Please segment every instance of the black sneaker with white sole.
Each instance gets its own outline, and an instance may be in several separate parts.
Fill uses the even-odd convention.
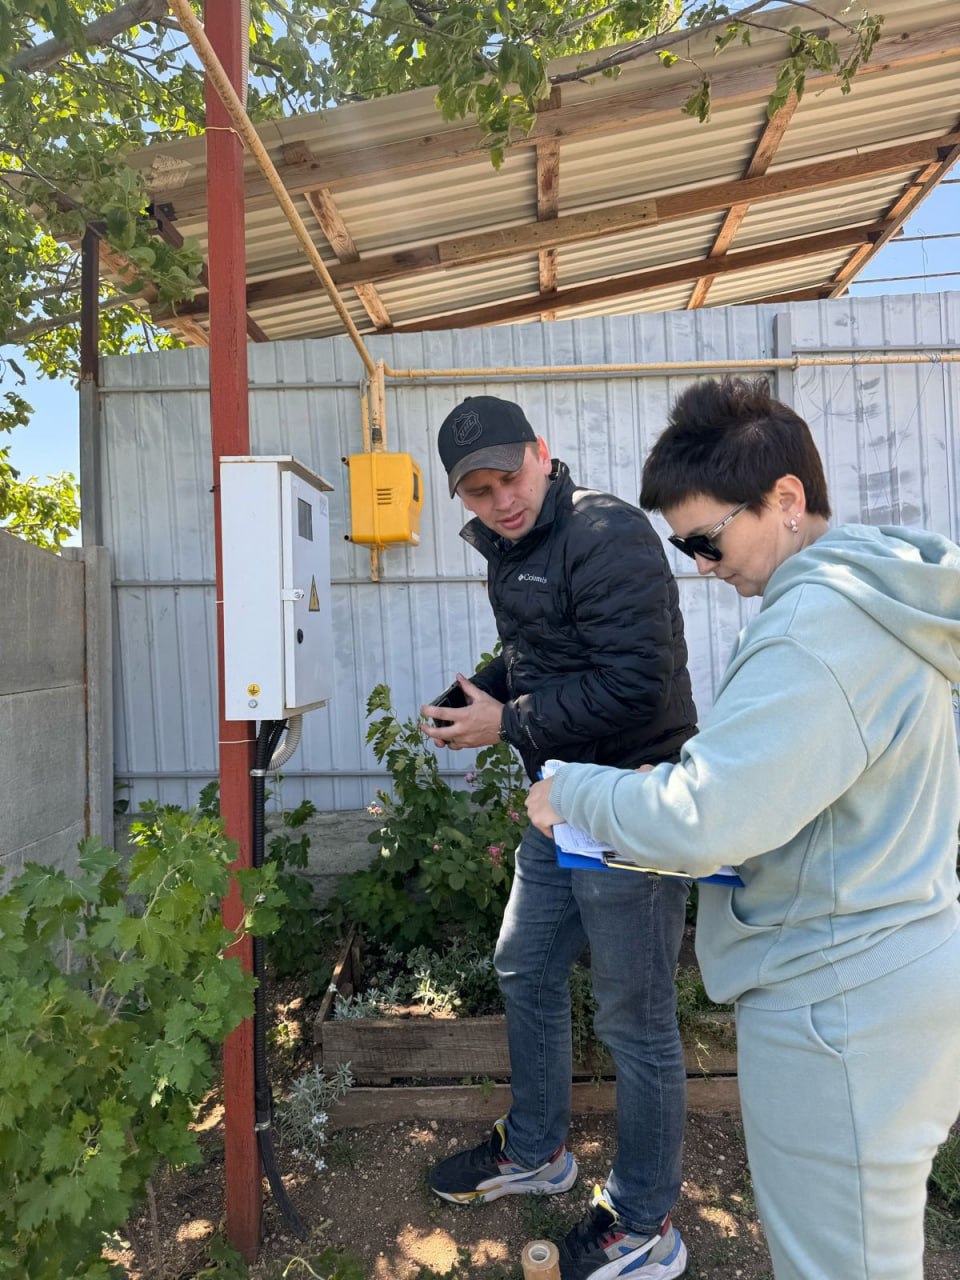
[[[429,1173],[429,1186],[439,1197],[454,1203],[489,1202],[509,1194],[556,1194],[569,1190],[577,1180],[578,1169],[574,1158],[563,1145],[542,1165],[535,1169],[525,1168],[515,1163],[505,1154],[506,1136],[505,1122],[501,1119],[497,1121],[489,1138],[474,1148],[454,1155],[442,1161]]]
[[[632,1280],[672,1280],[683,1275],[686,1268],[687,1251],[679,1232],[671,1224],[669,1214],[662,1222],[658,1232],[651,1235],[641,1235],[627,1230],[620,1221],[619,1216],[600,1188],[595,1187],[589,1215],[569,1232],[559,1247],[560,1280],[617,1280],[620,1276]]]

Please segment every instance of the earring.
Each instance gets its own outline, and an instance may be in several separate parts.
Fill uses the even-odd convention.
[[[791,516],[789,523],[789,528],[791,533],[795,534],[799,532],[799,528],[797,519],[795,516]]]

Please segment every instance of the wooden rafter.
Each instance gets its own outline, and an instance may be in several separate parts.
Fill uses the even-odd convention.
[[[430,272],[515,256],[639,229],[743,205],[836,187],[865,178],[945,164],[960,144],[960,131],[932,138],[780,170],[769,173],[585,212],[559,216],[555,219],[469,235],[334,266],[329,273],[338,287]],[[312,271],[291,273],[247,286],[247,308],[316,291],[316,277]],[[199,293],[192,301],[178,305],[178,316],[206,316],[209,297]],[[692,281],[720,273],[721,257],[706,259],[702,270],[682,278]],[[552,296],[541,293],[541,311],[553,310]],[[154,318],[163,321],[170,313],[161,311]],[[638,257],[643,250],[639,239],[635,245]]]
[[[735,205],[783,198],[939,162],[944,154],[960,143],[960,132],[781,170],[776,173],[741,179],[558,217],[554,219],[456,237],[392,253],[368,256],[359,262],[332,267],[331,276],[338,286],[366,283],[477,264],[601,238],[608,235],[632,233],[643,227],[725,210]]]
[[[767,172],[798,105],[796,93],[791,93],[784,104],[765,125],[751,159],[744,173],[745,178],[759,177]],[[749,202],[741,202],[729,208],[709,253],[708,258],[720,258],[728,251],[750,208]],[[715,276],[704,276],[697,283],[688,301],[688,310],[703,307]]]
[[[140,275],[134,265],[124,256],[100,239],[98,250],[100,267],[113,277],[127,284],[131,283]],[[198,322],[193,317],[184,317],[168,312],[159,321],[154,314],[153,319],[165,328],[174,329],[188,344],[196,346],[209,346],[209,338]],[[131,303],[137,298],[145,300],[153,310],[158,296],[156,286],[146,283],[138,295],[131,295]]]
[[[176,328],[184,338],[198,346],[209,346],[209,337],[197,324],[178,319],[175,314],[173,319],[165,322],[166,327]],[[184,245],[184,238],[164,213],[157,209],[153,213],[159,236],[167,243],[178,249]],[[245,323],[247,336],[252,341],[262,343],[269,340],[267,335],[252,317],[247,313]],[[201,266],[199,277],[199,284],[202,289],[209,289],[209,282],[207,265],[205,261]],[[151,289],[150,294],[145,290],[141,296],[151,303],[156,300],[156,291]]]
[[[203,347],[209,347],[210,341],[208,333],[193,319],[187,318],[178,321],[175,326],[183,337],[194,346]]]
[[[960,158],[960,146],[954,148],[938,163],[933,163],[924,167],[886,213],[884,220],[888,225],[884,234],[874,246],[859,246],[836,275],[826,295],[832,298],[841,295],[874,254],[898,232],[906,220],[931,190]]]
[[[517,255],[627,231],[765,200],[781,198],[898,171],[916,169],[941,171],[960,146],[960,131],[933,138],[811,164],[644,200],[506,229],[463,236],[408,250],[339,264],[330,270],[336,285],[373,284],[373,280],[410,275]],[[314,292],[318,289],[314,272],[296,272],[247,285],[247,308]],[[204,317],[208,310],[208,295],[202,293],[177,307],[176,317]],[[699,271],[681,278],[692,281],[722,273],[723,255],[704,260]],[[553,310],[554,291],[539,290],[540,312]],[[169,310],[154,313],[160,323],[174,317]]]
[[[325,188],[308,193],[306,199],[311,209],[340,263],[356,263],[360,261],[360,254],[331,192]],[[357,297],[375,327],[379,329],[390,326],[391,320],[386,307],[375,286],[368,283],[357,283],[353,287]]]
[[[440,316],[430,316],[395,326],[393,332],[410,332],[472,327],[527,319],[538,315],[548,302],[556,310],[584,306],[694,281],[706,274],[721,274],[766,267],[799,258],[822,255],[876,242],[885,230],[885,223],[879,222],[814,235],[728,254],[721,259],[682,263],[559,290],[548,300],[538,295]]]
[[[559,140],[553,139],[538,143],[536,151],[537,195],[537,217],[539,222],[555,221],[559,213]],[[547,295],[556,291],[558,284],[557,248],[552,247],[539,250],[539,281],[541,294]],[[545,311],[540,318],[550,320],[556,318],[551,311]]]
[[[472,126],[445,130],[417,139],[359,149],[352,147],[317,149],[311,157],[278,165],[279,174],[291,196],[322,188],[334,191],[365,184],[375,175],[380,181],[403,172],[434,170],[472,161],[485,168],[490,162],[482,131]],[[596,96],[539,114],[529,135],[514,144],[521,149],[549,138],[565,139],[594,133],[636,128],[638,122],[674,121],[695,84],[682,63],[673,69],[665,69],[655,86],[605,93],[599,85]],[[893,32],[880,38],[869,61],[857,70],[858,82],[891,69],[947,61],[960,53],[960,20],[952,16],[937,26],[918,32]],[[765,102],[770,92],[769,66],[721,68],[710,77],[714,111],[727,104]],[[176,219],[187,220],[204,216],[206,209],[205,179],[202,175],[176,192],[164,192],[162,199],[171,201]],[[251,173],[246,182],[247,210],[268,206],[274,198],[264,177]],[[832,73],[809,70],[805,79],[808,93],[832,80]],[[148,167],[152,153],[142,152],[142,163]]]
[[[734,305],[746,305],[751,306],[760,304],[779,303],[825,299],[829,294],[829,283],[768,294],[764,293],[752,296],[748,299],[738,300]]]

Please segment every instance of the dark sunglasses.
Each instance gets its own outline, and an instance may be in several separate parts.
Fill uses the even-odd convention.
[[[714,562],[722,561],[722,551],[714,541],[728,523],[749,506],[748,502],[742,502],[716,525],[705,533],[695,534],[685,537],[674,535],[669,536],[668,541],[679,550],[691,558],[698,556]]]

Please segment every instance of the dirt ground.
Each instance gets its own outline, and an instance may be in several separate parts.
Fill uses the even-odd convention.
[[[531,1239],[560,1239],[586,1210],[594,1184],[603,1181],[614,1145],[614,1116],[575,1117],[568,1142],[580,1165],[579,1183],[567,1194],[548,1198],[514,1196],[481,1206],[453,1206],[430,1193],[425,1176],[435,1162],[486,1137],[486,1126],[477,1122],[420,1120],[345,1129],[338,1128],[333,1105],[324,1156],[328,1167],[319,1174],[280,1144],[276,1158],[287,1192],[310,1232],[307,1241],[298,1241],[285,1225],[265,1183],[262,1248],[258,1262],[250,1268],[250,1280],[326,1280],[328,1270],[307,1269],[293,1259],[313,1261],[328,1248],[347,1251],[359,1261],[362,1280],[432,1280],[456,1267],[459,1251],[467,1250],[470,1262],[455,1269],[455,1280],[522,1280],[519,1260],[524,1244]],[[690,1250],[686,1280],[773,1280],[771,1266],[757,1218],[738,1113],[689,1114],[685,1139],[683,1188],[673,1218]],[[223,1227],[223,1113],[218,1096],[212,1095],[196,1121],[206,1162],[196,1170],[165,1171],[155,1182],[163,1269],[141,1270],[132,1251],[111,1254],[126,1266],[128,1280],[190,1280],[207,1264],[211,1240]],[[273,1008],[269,1067],[276,1097],[282,1097],[290,1080],[312,1067],[310,1029],[319,1003],[302,1001],[293,983],[269,991],[268,1002]],[[957,1280],[960,1275],[960,1223],[949,1219],[947,1240],[929,1231],[924,1280]],[[150,1219],[145,1215],[132,1225],[137,1239],[146,1243],[151,1237]],[[235,1280],[239,1271],[223,1271],[224,1280]]]
[[[413,1280],[425,1266],[443,1274],[455,1264],[459,1248],[469,1250],[469,1274],[480,1280],[520,1280],[519,1256],[526,1240],[560,1237],[584,1210],[594,1182],[603,1178],[613,1141],[613,1117],[575,1120],[570,1140],[581,1167],[581,1179],[571,1193],[552,1198],[506,1197],[488,1206],[462,1207],[445,1204],[430,1193],[424,1175],[433,1162],[479,1138],[478,1125],[447,1121],[397,1123],[331,1133],[327,1149],[328,1169],[312,1177],[281,1149],[278,1159],[290,1197],[312,1233],[308,1242],[298,1242],[286,1229],[268,1194],[264,1214],[264,1240],[260,1260],[249,1275],[264,1280],[323,1274],[288,1264],[295,1258],[313,1259],[328,1247],[348,1250],[359,1260],[365,1280]],[[757,1220],[738,1116],[690,1115],[685,1146],[685,1180],[674,1218],[689,1248],[688,1280],[772,1280],[772,1271]],[[157,1189],[167,1279],[193,1277],[207,1255],[208,1242],[221,1223],[223,1186],[221,1112],[215,1102],[202,1122],[207,1163],[198,1173],[181,1172],[160,1178]],[[955,1280],[960,1273],[960,1247],[928,1250],[924,1280]],[[144,1277],[127,1254],[129,1280]],[[142,1220],[137,1233],[145,1236],[148,1224]]]

